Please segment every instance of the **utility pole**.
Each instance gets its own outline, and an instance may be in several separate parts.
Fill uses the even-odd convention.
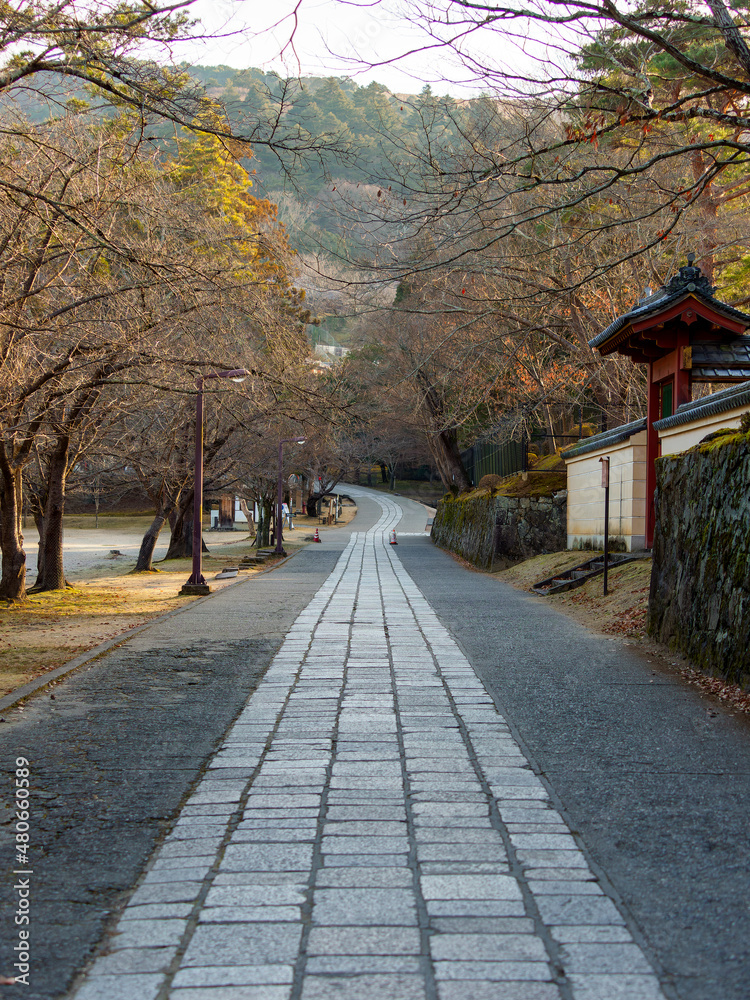
[[[599,459],[602,466],[602,479],[601,484],[605,491],[604,504],[604,568],[603,595],[606,596],[608,592],[608,536],[609,514],[609,487],[610,457],[604,457]]]

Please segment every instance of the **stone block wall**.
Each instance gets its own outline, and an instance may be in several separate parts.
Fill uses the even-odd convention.
[[[663,457],[657,461],[656,527],[654,543],[648,630],[654,638],[684,652],[699,667],[726,680],[750,686],[750,433],[720,432],[683,454]]]
[[[454,498],[449,495],[439,503],[432,529],[432,539],[438,545],[461,556],[481,568],[489,568],[494,558],[499,557],[514,561],[525,559],[538,554],[565,549],[567,537],[566,492],[562,491],[551,496],[531,497],[512,497],[487,493],[471,494]]]

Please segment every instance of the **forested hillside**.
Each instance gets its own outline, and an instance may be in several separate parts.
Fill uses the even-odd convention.
[[[282,116],[286,126],[295,128],[312,143],[331,146],[331,151],[295,163],[293,170],[268,148],[255,148],[252,164],[256,186],[280,206],[281,216],[300,248],[328,251],[335,257],[361,260],[376,243],[383,243],[382,225],[378,235],[351,207],[381,190],[407,195],[410,188],[418,189],[422,180],[420,164],[413,154],[427,143],[445,152],[460,140],[460,131],[483,102],[459,102],[447,96],[437,97],[427,85],[417,94],[394,94],[378,82],[362,86],[345,77],[286,79],[254,69],[238,70],[224,66],[200,67],[183,65],[184,71],[200,82],[225,109],[231,121],[239,121],[248,113],[272,120]]]

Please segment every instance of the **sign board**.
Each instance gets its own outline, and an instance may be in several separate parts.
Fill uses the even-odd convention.
[[[607,489],[609,486],[609,479],[610,461],[609,457],[604,457],[599,459],[601,466],[601,487]]]

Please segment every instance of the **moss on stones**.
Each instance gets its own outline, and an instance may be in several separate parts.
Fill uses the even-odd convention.
[[[457,497],[447,496],[438,506],[432,529],[433,540],[439,545],[452,551],[482,568],[489,568],[496,556],[506,559],[524,559],[534,555],[565,548],[566,538],[566,492],[558,493],[552,497],[538,496],[507,496],[488,490],[476,489]]]
[[[750,433],[729,429],[716,432],[684,454],[659,458],[657,465],[656,528],[648,627],[650,635],[686,653],[699,668],[726,680],[750,687]]]

